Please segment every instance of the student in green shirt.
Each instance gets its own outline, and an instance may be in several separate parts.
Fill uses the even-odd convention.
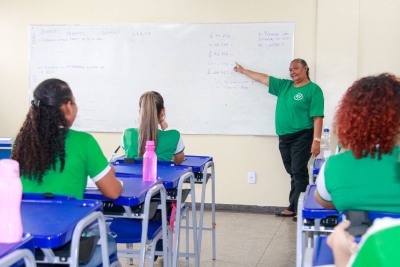
[[[173,160],[176,164],[181,164],[184,159],[184,152],[185,146],[183,140],[179,131],[173,129],[167,130],[168,125],[165,120],[165,110],[163,97],[157,92],[153,91],[149,91],[142,95],[139,101],[140,114],[139,115],[139,128],[129,128],[124,131],[123,138],[123,147],[126,152],[126,157],[131,158],[138,159],[142,158],[145,151],[145,147],[146,141],[150,140],[155,141],[156,147],[155,151],[157,155],[157,159],[163,161],[169,161]]]
[[[279,148],[284,166],[291,179],[291,189],[289,195],[289,206],[284,210],[276,214],[276,216],[285,217],[293,217],[296,222],[297,204],[300,193],[305,191],[309,181],[308,167],[307,164],[311,156],[317,156],[320,152],[320,144],[324,113],[324,99],[322,90],[318,85],[310,81],[308,64],[302,59],[294,59],[291,63],[289,69],[291,80],[285,79],[279,79],[265,74],[252,71],[244,68],[238,64],[234,67],[235,71],[243,74],[252,79],[269,87],[269,93],[273,95],[277,96],[277,102],[275,116],[275,120],[276,132],[279,137]]]
[[[330,157],[321,168],[317,180],[317,189],[315,193],[316,200],[324,207],[328,209],[336,209],[340,211],[351,210],[393,212],[400,213],[400,171],[398,167],[398,159],[400,151],[399,145],[400,141],[399,135],[400,127],[400,79],[390,74],[384,73],[376,76],[370,76],[359,79],[346,91],[337,109],[334,122],[334,132],[337,136],[341,148],[340,153]]]
[[[19,161],[23,192],[36,193],[48,193],[72,196],[82,200],[88,177],[95,183],[104,196],[113,199],[118,198],[122,191],[122,184],[115,176],[115,168],[109,164],[97,142],[90,134],[70,129],[76,117],[78,108],[71,90],[67,83],[58,79],[48,79],[39,84],[33,92],[33,99],[27,116],[16,138],[12,153],[12,159]],[[95,252],[88,263],[82,266],[99,266],[102,260],[100,247],[96,246]],[[108,249],[109,255],[116,253],[117,247],[113,237],[108,235]]]
[[[334,257],[334,262],[336,267],[365,267],[369,266],[378,267],[387,267],[400,266],[400,255],[398,249],[398,242],[400,238],[400,219],[397,219],[385,217],[386,218],[376,219],[373,224],[361,238],[360,244],[356,244],[354,236],[353,236],[348,233],[347,228],[351,225],[351,221],[344,221],[342,222],[334,228],[334,232],[327,238],[327,243],[332,250]]]
[[[48,79],[39,84],[34,91],[32,103],[25,121],[16,138],[12,153],[12,158],[18,161],[21,169],[21,178],[24,192],[37,193],[49,193],[67,195],[82,199],[86,186],[88,176],[95,182],[100,191],[107,197],[113,199],[118,198],[122,191],[122,186],[120,182],[115,176],[115,171],[113,166],[109,164],[97,142],[90,134],[70,129],[76,117],[78,108],[71,90],[66,82],[56,79]]]

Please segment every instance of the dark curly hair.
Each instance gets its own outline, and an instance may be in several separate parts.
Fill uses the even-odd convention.
[[[43,176],[47,170],[51,169],[55,170],[57,160],[60,160],[60,172],[63,171],[65,164],[65,141],[69,125],[60,107],[61,105],[73,100],[73,94],[67,83],[58,79],[48,79],[39,84],[33,92],[33,98],[31,106],[21,129],[13,145],[12,158],[20,163],[21,174],[31,179],[36,180],[41,184]]]
[[[363,78],[353,83],[342,98],[335,116],[334,126],[334,130],[337,135],[339,144],[346,148],[350,149],[356,158],[362,158],[370,155],[373,159],[377,153],[380,160],[382,154],[391,153],[393,148],[398,141],[400,126],[400,80],[396,76],[386,73],[376,76],[371,76]]]

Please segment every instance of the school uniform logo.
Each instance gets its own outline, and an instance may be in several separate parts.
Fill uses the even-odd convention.
[[[303,95],[301,93],[298,93],[294,96],[294,100],[299,101],[303,99]]]

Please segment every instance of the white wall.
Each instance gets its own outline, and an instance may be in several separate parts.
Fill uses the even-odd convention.
[[[148,1],[126,0],[103,1],[99,0],[35,0],[1,0],[0,5],[0,31],[2,35],[0,39],[0,136],[16,136],[28,109],[29,46],[28,25],[33,24],[100,24],[123,23],[191,23],[280,22],[295,21],[295,57],[305,58],[310,67],[312,80],[320,84],[326,94],[333,95],[328,99],[330,114],[326,114],[328,124],[330,124],[335,103],[353,80],[363,75],[384,71],[400,74],[398,61],[400,38],[396,28],[400,20],[396,13],[400,6],[396,0],[336,0],[283,0],[279,1],[267,0],[230,1],[222,0],[152,0]],[[214,157],[216,169],[216,195],[217,203],[269,206],[286,206],[288,202],[289,178],[284,171],[278,148],[277,137],[247,136],[185,135],[186,153],[196,155],[210,155]],[[105,154],[110,155],[120,141],[120,134],[103,134],[94,133]],[[256,171],[258,182],[254,185],[247,184],[247,171]],[[136,104],[138,99],[133,99],[131,103]]]

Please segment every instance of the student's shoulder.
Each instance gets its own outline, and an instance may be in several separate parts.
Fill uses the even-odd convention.
[[[137,135],[138,133],[138,128],[127,128],[128,129],[125,129],[123,134],[125,135],[123,136],[128,135]]]
[[[138,128],[127,128],[123,131],[126,132],[138,132]]]
[[[89,133],[75,130],[69,129],[68,132],[68,137],[71,141],[86,142],[95,141],[95,138]]]
[[[174,129],[170,129],[170,130],[159,131],[159,135],[161,136],[168,137],[178,137],[179,139],[180,135],[180,132],[178,130]]]
[[[354,157],[351,150],[347,150],[340,153],[333,155],[332,155],[327,159],[326,166],[325,168],[331,169],[329,168],[335,168],[339,165],[347,164],[353,160],[354,160]]]
[[[88,138],[92,137],[93,139],[93,136],[89,133],[81,131],[73,130],[74,129],[69,129],[68,131],[68,135],[75,138]]]

